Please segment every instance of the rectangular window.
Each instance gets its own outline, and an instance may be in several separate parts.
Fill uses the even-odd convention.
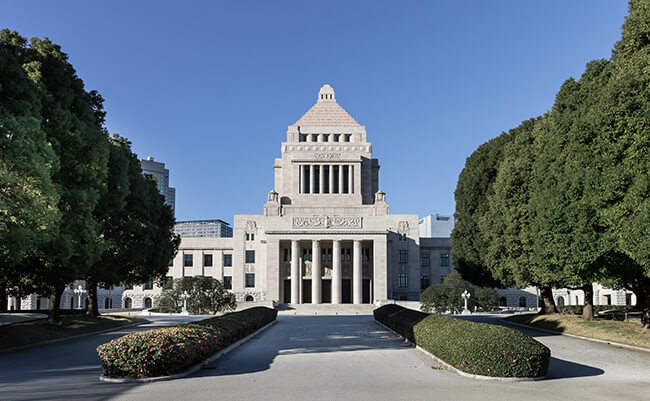
[[[173,259],[174,258],[170,259],[168,266],[171,267],[173,267]]]
[[[339,142],[340,134],[334,134],[333,141],[335,142]]]
[[[184,267],[192,267],[193,265],[193,255],[191,254],[185,254],[183,255],[184,261]]]
[[[232,277],[230,276],[224,276],[224,280],[223,282],[224,288],[229,290],[232,289]]]
[[[327,253],[326,249],[322,249],[321,252],[321,261],[325,262],[327,258]]]
[[[250,234],[251,241],[254,241],[255,239],[255,234],[253,233]]]
[[[421,267],[429,267],[430,265],[430,255],[428,254],[421,254],[420,257],[421,257],[420,262]]]
[[[345,134],[344,137],[344,141],[346,142],[350,142],[351,138],[351,134]]]
[[[283,261],[288,262],[289,260],[289,249],[285,248],[283,252],[283,253],[284,254]]]
[[[351,251],[350,249],[346,249],[346,261],[351,261]]]
[[[399,255],[398,253],[399,258],[399,262],[400,264],[404,264],[408,263],[408,250],[399,250]]]
[[[444,281],[446,277],[446,275],[441,274],[440,277],[440,283],[441,285]]]
[[[153,288],[153,284],[151,280],[150,280],[143,284],[143,289],[146,290],[152,290]]]
[[[327,256],[327,260],[331,262],[332,260],[332,250],[330,249],[328,249]]]
[[[316,134],[312,134],[314,135],[311,135],[312,142],[317,142],[318,140],[318,135]]]
[[[406,273],[399,273],[398,276],[399,287],[402,288],[407,288],[408,286],[408,274]]]
[[[245,276],[245,287],[250,288],[256,287],[255,286],[255,274],[253,273],[246,273]]]
[[[329,140],[329,136],[328,134],[324,134],[322,137],[323,138],[323,142],[328,142]]]
[[[447,253],[445,253],[440,255],[440,265],[441,267],[445,267],[449,266],[449,254]]]
[[[430,276],[426,275],[422,275],[424,276],[421,276],[421,290],[424,290],[430,286]]]
[[[213,263],[213,255],[211,254],[205,254],[204,257],[204,266],[207,267],[212,267]]]
[[[255,263],[255,251],[253,250],[246,250],[245,257],[245,262],[248,263]]]
[[[307,135],[303,134],[300,134],[299,137],[299,142],[306,142],[307,140]]]
[[[224,267],[232,267],[232,254],[224,254],[223,257],[223,263]]]
[[[246,233],[245,236],[246,241],[249,241],[250,239],[250,237],[248,233]]]

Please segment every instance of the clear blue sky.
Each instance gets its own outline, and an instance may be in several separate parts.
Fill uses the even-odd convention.
[[[466,158],[483,142],[549,109],[563,80],[580,76],[588,60],[609,57],[628,9],[623,0],[485,1],[241,1],[1,1],[0,26],[17,30],[24,36],[48,37],[62,46],[88,89],[97,89],[104,97],[109,131],[128,137],[140,157],[153,156],[170,168],[170,184],[176,188],[176,216],[178,220],[220,218],[231,222],[235,213],[262,213],[267,192],[273,188],[273,161],[280,156],[280,143],[286,139],[286,130],[314,103],[319,87],[327,82],[334,87],[338,102],[365,127],[380,165],[380,189],[386,192],[392,213],[451,214],[454,210],[453,192]]]

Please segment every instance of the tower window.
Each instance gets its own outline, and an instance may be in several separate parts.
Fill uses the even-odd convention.
[[[334,134],[333,138],[333,142],[339,142],[340,136],[340,134]]]

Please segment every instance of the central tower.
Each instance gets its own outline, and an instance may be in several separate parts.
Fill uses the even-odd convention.
[[[269,193],[269,201],[265,206],[265,215],[270,216],[280,216],[320,214],[326,213],[332,216],[363,215],[382,215],[389,212],[382,192],[378,192],[378,160],[372,158],[372,145],[367,141],[365,127],[361,125],[337,103],[333,88],[326,84],[320,88],[316,103],[297,121],[288,127],[286,141],[281,144],[282,157],[274,161],[275,190]]]

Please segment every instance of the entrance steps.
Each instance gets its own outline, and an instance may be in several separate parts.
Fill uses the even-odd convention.
[[[279,304],[275,307],[280,315],[371,315],[376,306],[373,304]]]

